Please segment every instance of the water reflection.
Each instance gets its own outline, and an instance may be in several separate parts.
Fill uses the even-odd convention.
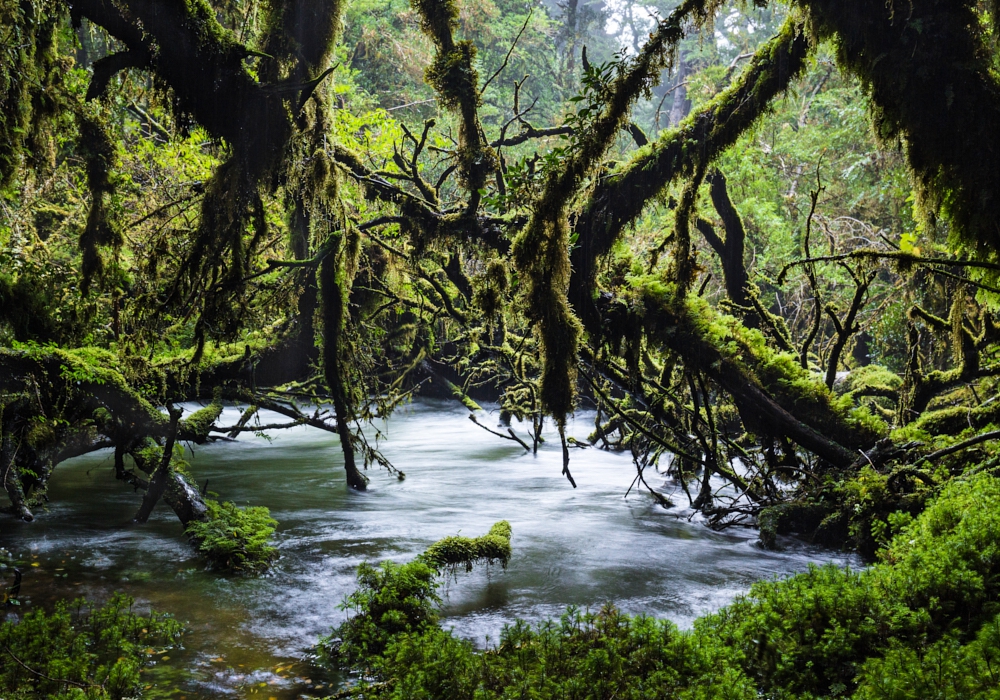
[[[158,696],[191,699],[224,695],[287,698],[324,695],[335,681],[301,660],[306,649],[344,617],[337,604],[354,588],[354,570],[362,560],[410,559],[443,535],[480,535],[501,518],[512,522],[514,556],[507,570],[477,570],[445,584],[445,625],[481,644],[498,637],[503,624],[517,617],[534,620],[561,614],[567,605],[594,608],[612,600],[627,612],[644,612],[687,624],[698,615],[725,604],[755,580],[802,570],[811,562],[831,560],[831,554],[799,545],[776,553],[757,549],[752,531],[716,533],[662,509],[636,491],[622,499],[634,475],[629,457],[588,448],[572,450],[572,468],[579,488],[573,489],[561,474],[561,452],[553,434],[536,455],[488,434],[468,420],[464,407],[423,400],[397,413],[386,428],[385,455],[409,476],[404,482],[384,472],[370,471],[370,491],[358,494],[346,488],[336,437],[304,427],[276,433],[270,442],[246,433],[236,442],[197,446],[189,457],[196,478],[225,500],[268,506],[280,524],[277,539],[282,556],[273,574],[259,579],[228,578],[205,572],[187,544],[171,511],[161,504],[146,526],[129,524],[141,497],[114,480],[110,454],[97,453],[60,465],[50,484],[51,505],[30,524],[3,520],[0,545],[26,555],[32,563],[21,590],[34,606],[68,594],[104,598],[113,590],[125,590],[146,606],[173,613],[189,625],[185,649],[148,674]],[[593,416],[581,415],[568,431],[582,441],[591,428]],[[236,422],[239,411],[227,408],[222,424]]]

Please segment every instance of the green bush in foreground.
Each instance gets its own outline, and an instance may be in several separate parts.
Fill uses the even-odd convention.
[[[218,502],[210,500],[206,502],[209,519],[203,522],[195,521],[188,525],[186,532],[198,549],[215,567],[241,574],[257,574],[265,572],[278,555],[277,549],[269,544],[277,522],[271,518],[267,507],[238,507],[230,502]]]
[[[329,637],[321,640],[320,647],[327,657],[335,658],[342,666],[361,666],[381,655],[390,641],[403,634],[433,630],[439,618],[436,606],[441,600],[436,593],[438,586],[436,576],[444,570],[455,571],[460,566],[469,571],[474,563],[501,563],[505,568],[511,554],[511,527],[507,521],[498,521],[485,536],[474,538],[450,536],[436,542],[414,561],[401,565],[385,561],[377,568],[365,562],[358,569],[359,588],[347,598],[342,607],[355,613]]]
[[[82,599],[72,603],[58,602],[51,614],[41,610],[29,611],[20,622],[5,621],[0,625],[0,696],[6,700],[49,698],[56,700],[117,700],[141,695],[140,670],[150,659],[146,649],[175,645],[181,633],[181,625],[172,619],[152,613],[143,617],[132,612],[133,599],[117,593],[105,606],[93,607]]]
[[[348,601],[358,614],[335,631],[351,652],[334,658],[365,675],[352,694],[372,698],[482,700],[514,698],[584,700],[667,698],[700,700],[853,698],[857,700],[1000,700],[1000,479],[983,474],[964,480],[954,480],[916,520],[899,519],[901,529],[871,568],[860,572],[825,566],[779,581],[763,582],[719,612],[697,620],[692,631],[680,631],[669,622],[625,615],[609,606],[594,615],[570,609],[558,624],[551,621],[532,626],[520,621],[504,629],[497,646],[481,652],[437,626],[434,571],[420,560],[404,565],[362,566],[359,575],[362,587]],[[378,639],[376,644],[356,643],[360,640]]]

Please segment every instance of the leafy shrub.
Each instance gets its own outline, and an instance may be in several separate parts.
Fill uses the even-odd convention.
[[[924,650],[895,645],[881,658],[870,659],[865,665],[855,697],[859,700],[903,700],[909,698],[932,698],[936,700],[997,700],[1000,696],[1000,615],[984,626],[975,640],[963,646],[958,635],[949,635]]]
[[[143,617],[132,612],[133,599],[117,593],[104,607],[94,607],[81,599],[71,603],[60,601],[49,615],[41,609],[28,612],[20,622],[7,621],[0,624],[0,653],[5,657],[0,664],[0,696],[8,700],[27,700],[31,698],[50,698],[58,700],[117,700],[141,695],[140,670],[148,661],[147,648],[175,645],[181,633],[181,625],[172,619],[153,613]]]
[[[691,636],[678,631],[672,623],[643,616],[631,617],[608,605],[595,614],[571,608],[558,622],[549,621],[533,626],[520,621],[503,629],[498,646],[485,653],[476,653],[471,644],[433,626],[421,634],[406,634],[394,639],[376,665],[376,678],[392,679],[386,698],[447,698],[451,700],[517,698],[545,700],[696,698],[726,698],[730,700],[754,700],[757,696],[753,686],[738,669],[718,658],[715,647],[706,647]]]
[[[476,562],[490,564],[498,561],[505,567],[510,555],[511,526],[507,521],[498,521],[486,535],[476,538],[454,536],[444,538],[434,543],[414,561],[403,565],[385,561],[377,568],[368,563],[360,565],[358,571],[359,588],[347,598],[341,608],[353,612],[352,616],[329,637],[321,641],[321,647],[329,658],[347,666],[363,664],[383,653],[389,641],[397,636],[412,633],[422,633],[434,627],[439,617],[435,605],[441,601],[436,592],[439,584],[434,578],[444,569],[455,569],[462,564],[468,572]]]
[[[328,658],[346,666],[362,666],[383,653],[389,641],[396,635],[423,631],[434,626],[439,618],[435,605],[441,601],[436,592],[439,584],[435,579],[437,570],[424,562],[419,560],[401,565],[385,561],[377,568],[368,563],[360,564],[358,571],[358,589],[348,596],[340,608],[354,612],[352,616],[319,644]]]
[[[199,552],[208,558],[212,565],[235,573],[246,574],[262,574],[277,557],[277,551],[269,542],[277,523],[270,515],[267,507],[238,507],[230,502],[218,502],[210,500],[206,502],[209,520],[191,522],[185,532],[196,545]]]

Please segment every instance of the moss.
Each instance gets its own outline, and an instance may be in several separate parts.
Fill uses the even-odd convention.
[[[374,698],[426,698],[430,700],[488,700],[529,695],[544,700],[560,698],[677,698],[681,700],[751,700],[755,698],[816,698],[853,697],[857,700],[935,697],[992,700],[996,686],[995,667],[1000,630],[996,603],[1000,588],[1000,479],[983,475],[950,484],[918,518],[892,517],[895,535],[877,563],[862,572],[828,565],[779,581],[763,581],[717,613],[697,619],[691,631],[681,631],[669,622],[625,615],[611,606],[585,613],[571,607],[560,620],[547,620],[533,626],[520,621],[506,627],[496,645],[481,652],[435,625],[433,570],[421,562],[362,568],[359,591],[348,600],[362,612],[340,628],[343,657],[364,675],[353,692]],[[933,692],[942,689],[967,689],[970,694]]]
[[[739,319],[718,312],[700,298],[695,297],[686,300],[687,318],[705,339],[724,356],[736,362],[776,398],[785,408],[810,425],[819,426],[841,444],[850,445],[869,446],[888,433],[888,425],[864,406],[856,406],[853,395],[837,396],[827,388],[821,375],[803,368],[794,354],[775,350],[760,330],[746,327]]]
[[[186,440],[191,440],[198,443],[204,443],[207,439],[211,428],[222,413],[223,407],[220,393],[216,392],[215,396],[210,404],[193,413],[179,424],[179,435]]]
[[[455,41],[453,35],[458,19],[458,4],[452,0],[412,0],[412,5],[419,14],[423,31],[433,40],[436,48],[435,58],[425,71],[425,79],[434,89],[442,105],[449,109],[458,110],[461,117],[457,158],[461,183],[470,194],[472,203],[470,209],[474,211],[480,200],[480,192],[486,185],[487,177],[499,167],[498,156],[485,139],[478,113],[480,103],[479,76],[475,68],[476,46],[469,40]]]
[[[43,416],[35,416],[30,419],[28,428],[25,434],[25,438],[28,444],[37,451],[41,450],[55,442],[56,438],[56,432],[54,424],[50,421],[46,420]]]
[[[902,142],[915,182],[915,192],[927,224],[940,211],[951,220],[953,234],[982,259],[995,259],[1000,248],[1000,233],[995,214],[1000,195],[1000,173],[992,154],[999,149],[1000,104],[995,100],[1000,88],[993,65],[994,52],[980,14],[980,5],[970,0],[914,0],[903,13],[891,4],[876,8],[863,1],[801,0],[818,35],[835,37],[839,64],[858,77],[871,100],[872,123],[877,136],[888,146]]]
[[[803,29],[801,15],[793,12],[781,27],[777,35],[755,53],[747,68],[732,85],[686,119],[675,129],[667,130],[654,142],[634,152],[628,162],[596,183],[585,206],[578,216],[574,231],[579,235],[579,245],[573,250],[570,299],[574,307],[585,319],[588,331],[597,335],[601,326],[599,315],[593,303],[599,259],[610,251],[628,226],[636,221],[649,202],[677,178],[693,176],[698,169],[706,166],[750,128],[769,108],[771,101],[786,90],[791,82],[805,68],[811,42]]]
[[[476,538],[471,538],[456,536],[447,537],[433,544],[421,555],[420,559],[436,569],[455,568],[460,565],[464,566],[466,571],[471,571],[474,564],[481,563],[489,564],[498,563],[505,569],[511,555],[511,525],[506,521],[499,521],[493,525],[487,534]]]
[[[113,174],[117,159],[117,148],[115,142],[108,136],[107,128],[95,110],[81,107],[76,114],[79,133],[79,150],[86,164],[87,184],[91,197],[91,205],[85,228],[80,237],[80,245],[82,252],[82,288],[85,296],[92,282],[99,279],[104,271],[105,265],[100,248],[109,247],[116,253],[123,243],[122,233],[110,199],[116,188],[116,179]]]
[[[935,410],[929,410],[922,413],[908,426],[911,430],[933,435],[954,434],[959,433],[967,428],[980,429],[992,423],[1000,423],[1000,403],[993,402],[974,407],[956,406]]]
[[[576,369],[578,345],[582,334],[582,327],[569,304],[566,292],[570,274],[568,254],[569,230],[564,206],[553,214],[548,202],[542,200],[537,209],[547,213],[543,216],[536,215],[515,241],[513,251],[515,263],[527,280],[527,317],[537,323],[543,361],[540,394],[542,406],[560,424],[564,424],[567,414],[573,410],[576,391]]]
[[[841,394],[850,394],[855,397],[868,396],[890,396],[898,393],[903,385],[903,379],[887,368],[879,365],[869,365],[851,370],[844,381],[835,385],[835,389]]]
[[[17,350],[0,348],[0,357],[7,356],[13,362],[28,360],[35,363],[29,373],[37,381],[44,381],[49,395],[45,401],[61,414],[55,417],[62,419],[75,419],[73,412],[81,401],[91,401],[95,398],[120,421],[127,425],[139,425],[144,430],[158,430],[166,425],[168,419],[139,392],[135,390],[127,379],[114,368],[120,364],[115,354],[103,349],[86,347],[69,350],[33,345],[26,345]],[[24,381],[31,381],[26,374]]]
[[[53,122],[63,104],[60,95],[61,82],[69,67],[65,58],[59,55],[58,32],[63,10],[52,2],[24,2],[17,0],[3,0],[0,4],[0,45],[7,47],[0,68],[0,189],[11,183],[19,167],[26,164],[43,172],[51,167],[55,161]]]
[[[510,289],[510,282],[506,267],[501,259],[492,259],[487,263],[485,272],[473,280],[474,287],[472,301],[483,313],[488,320],[498,319],[504,310],[504,297]]]
[[[342,666],[368,668],[396,637],[432,630],[439,618],[437,589],[440,585],[437,578],[444,569],[454,569],[463,564],[468,572],[474,563],[500,563],[505,567],[511,555],[510,543],[511,527],[507,521],[498,521],[487,534],[477,538],[447,537],[433,544],[413,561],[400,565],[387,561],[376,567],[364,562],[358,569],[358,587],[345,601],[342,608],[354,612],[352,616],[319,643],[319,647],[328,660]]]

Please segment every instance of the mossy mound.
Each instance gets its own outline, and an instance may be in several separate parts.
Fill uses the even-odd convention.
[[[475,563],[491,564],[498,563],[505,569],[511,555],[511,525],[505,520],[494,524],[486,535],[475,538],[452,536],[441,539],[429,547],[420,557],[427,564],[438,570],[464,565],[466,571],[471,571]]]

